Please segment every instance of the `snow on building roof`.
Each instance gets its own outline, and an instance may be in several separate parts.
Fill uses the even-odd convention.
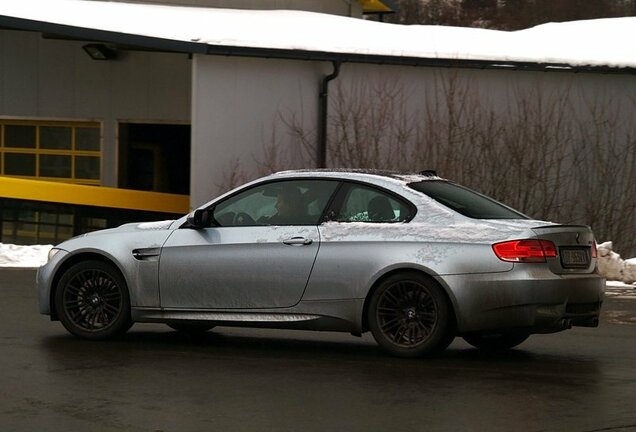
[[[420,59],[494,62],[503,67],[510,63],[526,63],[569,66],[576,68],[636,68],[636,17],[605,19],[545,24],[529,29],[511,32],[481,29],[422,25],[401,25],[309,12],[285,10],[258,11],[79,0],[5,0],[0,3],[0,26],[55,33],[68,32],[79,39],[87,37],[108,42],[120,42],[111,35],[128,35],[137,41],[150,39],[164,41],[166,49],[190,52],[230,54],[229,48],[285,52],[329,54],[342,57],[350,56],[371,62],[378,56],[400,64],[400,59]]]

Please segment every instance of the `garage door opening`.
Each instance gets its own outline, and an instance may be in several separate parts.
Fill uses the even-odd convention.
[[[190,125],[131,123],[119,123],[119,175],[118,186],[122,188],[188,195],[190,191]]]

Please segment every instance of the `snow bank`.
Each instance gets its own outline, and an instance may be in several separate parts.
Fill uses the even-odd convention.
[[[636,258],[632,258],[624,261],[619,254],[613,252],[613,245],[611,241],[598,244],[598,265],[600,274],[607,279],[621,281],[627,284],[631,284],[636,282]]]
[[[52,245],[40,245],[26,246],[10,244],[4,244],[0,243],[0,267],[6,267],[35,268],[39,267],[47,262],[48,253],[52,247]]]
[[[636,282],[636,258],[630,258],[632,259],[625,260],[623,264],[623,268],[622,272],[623,278],[623,282],[628,284],[632,284]]]

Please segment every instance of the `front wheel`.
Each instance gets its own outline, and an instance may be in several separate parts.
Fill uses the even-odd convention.
[[[487,350],[500,350],[509,349],[517,346],[524,342],[531,335],[524,332],[518,333],[487,333],[481,334],[477,333],[464,335],[463,338],[469,344],[477,348]]]
[[[129,294],[124,278],[116,268],[102,261],[91,260],[78,263],[70,267],[62,276],[57,286],[55,297],[56,311],[61,322],[70,333],[83,338],[95,340],[106,339],[122,334],[128,330],[132,325]]]
[[[394,355],[404,357],[415,357],[444,350],[452,341],[455,335],[455,323],[452,308],[445,294],[437,284],[420,274],[410,272],[393,275],[384,280],[373,293],[368,307],[368,319],[369,327],[377,343],[386,351]]]

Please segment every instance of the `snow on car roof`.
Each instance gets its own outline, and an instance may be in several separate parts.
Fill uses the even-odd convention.
[[[511,32],[481,29],[423,25],[400,25],[318,13],[286,10],[242,10],[78,0],[22,0],[0,2],[0,26],[44,31],[44,24],[58,26],[55,31],[87,29],[183,43],[195,52],[211,52],[210,47],[227,47],[315,52],[369,56],[370,61],[375,55],[393,58],[409,58],[488,61],[497,63],[502,67],[510,66],[507,62],[518,62],[587,67],[636,68],[636,17],[616,18],[545,24],[529,29]]]
[[[416,173],[403,172],[387,170],[354,168],[326,168],[324,169],[310,169],[288,170],[277,172],[272,175],[277,176],[314,175],[321,176],[336,175],[340,177],[366,177],[370,176],[387,178],[393,180],[397,180],[401,183],[411,183],[429,180],[446,180],[436,175]]]

